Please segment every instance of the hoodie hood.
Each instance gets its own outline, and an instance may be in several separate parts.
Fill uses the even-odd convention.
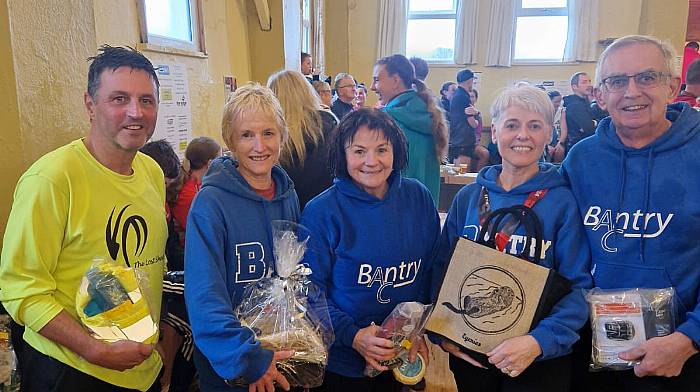
[[[355,184],[351,178],[341,177],[336,177],[334,180],[334,184],[340,192],[347,197],[370,204],[380,205],[386,203],[391,200],[394,194],[396,194],[401,186],[401,177],[397,171],[393,170],[387,180],[389,187],[384,198],[380,199],[368,193]]]
[[[404,127],[416,132],[432,135],[432,116],[428,111],[425,103],[414,90],[408,90],[397,96],[384,107],[385,111]]]
[[[615,126],[610,117],[602,119],[595,133],[605,145],[617,150],[621,150],[629,152],[645,152],[651,150],[655,152],[662,152],[676,148],[684,144],[696,135],[700,130],[700,113],[681,102],[668,105],[666,114],[666,118],[673,123],[671,127],[663,134],[647,146],[637,149],[625,146],[617,135]]]
[[[537,190],[548,189],[548,190],[559,187],[563,187],[567,185],[563,176],[559,173],[557,168],[553,165],[548,163],[539,163],[539,172],[530,179],[507,192],[497,183],[497,179],[503,169],[502,165],[498,165],[486,167],[480,171],[477,177],[476,182],[485,188],[490,192],[515,195],[528,194]]]
[[[252,188],[238,170],[238,161],[226,156],[214,159],[202,181],[202,188],[209,186],[221,189],[251,200],[262,201],[267,201]],[[271,175],[276,187],[275,195],[272,201],[285,199],[293,193],[294,189],[294,184],[284,170],[277,165],[273,166]]]

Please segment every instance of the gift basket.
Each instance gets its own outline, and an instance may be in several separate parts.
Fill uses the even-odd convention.
[[[262,279],[247,288],[243,295],[243,300],[236,310],[236,314],[242,325],[250,328],[264,348],[275,351],[292,350],[295,354],[290,358],[277,362],[277,368],[286,378],[292,386],[308,388],[317,387],[322,384],[326,366],[328,362],[328,350],[334,339],[332,326],[324,293],[308,279],[312,271],[300,262],[306,250],[309,233],[303,226],[287,221],[273,221],[272,226],[276,276]]]
[[[421,339],[426,322],[433,305],[424,305],[418,302],[404,302],[398,304],[381,325],[381,331],[377,336],[391,340],[396,351],[396,356],[390,360],[379,361],[380,365],[391,368],[396,379],[404,385],[415,385],[422,379],[425,372],[425,359],[418,353],[416,359],[412,364],[409,360],[409,351],[417,339]],[[368,365],[365,370],[365,374],[370,377],[374,377],[382,373]]]
[[[589,304],[592,335],[591,370],[623,370],[633,368],[635,363],[620,359],[618,354],[638,346],[645,341],[654,337],[666,336],[674,332],[675,327],[674,312],[674,289],[670,287],[659,289],[647,289],[605,290],[598,288],[594,288],[587,293],[586,298]]]
[[[5,392],[16,392],[20,390],[19,372],[17,366],[17,360],[11,341],[10,316],[4,314],[0,316],[0,391]]]
[[[158,327],[154,320],[149,303],[153,303],[152,299],[147,298],[148,288],[148,279],[145,273],[139,270],[102,259],[95,259],[89,269],[84,275],[76,296],[76,310],[81,321],[93,334],[98,339],[111,342],[122,340],[130,340],[145,343],[156,343],[158,338]]]

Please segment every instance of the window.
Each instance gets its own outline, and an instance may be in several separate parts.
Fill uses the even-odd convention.
[[[513,51],[513,60],[517,62],[543,61],[548,62],[562,62],[567,38],[568,26],[568,15],[567,0],[517,0],[515,29]]]
[[[200,0],[139,0],[139,8],[141,28],[141,42],[196,52],[205,52],[203,41],[203,32],[201,20],[201,10]]]
[[[456,14],[457,10],[457,0],[409,0],[409,4],[406,41],[406,57],[416,56],[430,62],[453,62],[454,54]]]
[[[301,50],[302,52],[311,53],[312,51],[312,47],[311,43],[312,39],[311,4],[311,0],[303,0],[302,5],[302,44]]]

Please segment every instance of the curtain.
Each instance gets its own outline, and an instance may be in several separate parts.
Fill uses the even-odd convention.
[[[514,34],[516,0],[491,0],[491,4],[487,42],[486,61],[485,66],[511,66],[513,34]]]
[[[462,0],[458,2],[456,26],[455,31],[455,45],[454,60],[455,64],[472,64],[476,63],[476,47],[478,11],[478,0]]]
[[[325,74],[325,59],[324,46],[325,42],[324,27],[325,13],[324,4],[324,0],[311,0],[311,55],[314,69],[319,70],[320,73]]]
[[[406,50],[407,17],[408,15],[408,0],[381,0],[380,4],[379,19],[379,38],[377,54],[377,58],[381,58],[387,56],[398,53],[405,54]]]
[[[598,18],[599,0],[568,0],[568,22],[569,26],[564,54],[564,61],[597,61],[598,55],[598,49],[597,45],[598,35]]]

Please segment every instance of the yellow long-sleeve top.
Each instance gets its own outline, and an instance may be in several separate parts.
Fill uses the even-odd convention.
[[[165,248],[167,229],[164,209],[165,197],[163,173],[153,160],[141,153],[137,154],[132,164],[133,174],[127,176],[118,174],[101,165],[89,152],[81,139],[44,155],[22,175],[17,185],[5,235],[0,264],[0,300],[14,319],[25,326],[24,340],[37,350],[83,372],[112,384],[127,388],[145,390],[155,381],[162,363],[156,351],[143,363],[122,373],[91,364],[72,351],[42,336],[37,332],[62,311],[66,311],[76,319],[75,298],[81,279],[96,256],[142,269],[149,277],[151,311],[157,323],[160,312],[163,274],[165,267]]]

